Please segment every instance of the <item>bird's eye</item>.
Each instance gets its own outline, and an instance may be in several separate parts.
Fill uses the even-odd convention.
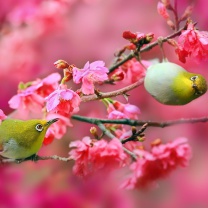
[[[43,130],[43,126],[41,124],[37,124],[35,128],[36,128],[37,131],[41,132]]]
[[[192,81],[195,81],[198,77],[199,76],[194,76],[190,78]]]

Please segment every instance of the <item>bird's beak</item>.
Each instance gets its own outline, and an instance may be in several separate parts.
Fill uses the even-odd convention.
[[[59,119],[60,118],[57,118],[49,120],[46,124],[47,126],[52,124],[58,121]]]

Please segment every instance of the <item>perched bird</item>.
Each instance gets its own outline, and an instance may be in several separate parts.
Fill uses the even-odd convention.
[[[144,81],[144,86],[147,91],[158,101],[163,104],[170,105],[184,105],[199,97],[204,94],[207,90],[207,84],[205,78],[201,75],[187,72],[185,69],[178,65],[170,62],[161,62],[163,63],[158,63],[150,66],[147,70],[146,75]]]
[[[2,122],[0,126],[0,155],[6,158],[15,159],[24,159],[34,155],[38,152],[42,145],[46,132],[50,125],[59,120],[56,118],[48,121],[44,120],[33,119],[35,120],[25,120],[27,121],[12,119],[7,119],[3,121]]]

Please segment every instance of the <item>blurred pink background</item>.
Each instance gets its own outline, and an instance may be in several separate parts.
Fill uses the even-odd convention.
[[[1,98],[0,107],[7,114],[12,112],[8,105],[8,101],[17,91],[19,81],[25,82],[41,78],[58,71],[52,64],[60,58],[81,68],[88,61],[104,60],[108,67],[113,63],[114,53],[128,42],[122,38],[122,31],[127,30],[146,33],[151,32],[155,34],[155,38],[168,35],[172,32],[157,12],[157,0],[73,0],[59,0],[55,1],[37,0],[9,0],[1,2],[0,15],[0,85]],[[182,136],[188,138],[193,150],[193,157],[188,168],[178,170],[172,173],[169,178],[161,180],[157,188],[152,190],[138,191],[130,191],[126,193],[110,193],[117,205],[105,206],[106,196],[102,195],[101,199],[98,203],[93,197],[83,193],[90,192],[93,186],[81,188],[73,184],[71,177],[72,163],[66,163],[59,161],[39,161],[38,163],[28,162],[18,165],[6,165],[2,166],[0,183],[2,188],[0,194],[0,207],[55,207],[59,206],[68,207],[93,207],[134,207],[143,207],[168,208],[166,207],[201,208],[208,207],[207,193],[208,189],[208,150],[207,134],[208,123],[198,123],[173,126],[162,129],[158,128],[146,128],[146,146],[156,138],[161,138],[165,142]],[[141,111],[141,119],[156,121],[161,121],[184,118],[191,118],[207,116],[208,94],[205,95],[185,106],[166,106],[156,102],[141,86],[130,92],[129,102],[138,106]],[[90,125],[71,120],[74,126],[68,130],[68,134],[62,140],[55,140],[52,144],[41,149],[40,155],[53,155],[68,156],[69,149],[68,145],[71,140],[79,139],[89,134]],[[208,79],[207,62],[198,64],[188,59],[186,65],[179,62],[172,47],[165,45],[165,50],[169,60],[179,64],[189,71],[203,74]],[[198,30],[208,31],[208,14],[205,0],[196,0],[192,18],[197,24]],[[100,102],[95,101],[81,104],[80,115],[106,118],[106,109]],[[160,51],[158,47],[142,54],[142,59],[162,58]],[[178,1],[179,12],[184,10],[190,1]],[[92,105],[96,106],[96,112],[88,111]],[[111,91],[111,86],[102,89],[102,91]],[[118,97],[120,101],[125,102],[124,97]],[[117,201],[124,201],[121,206]],[[83,191],[81,195],[79,188]]]

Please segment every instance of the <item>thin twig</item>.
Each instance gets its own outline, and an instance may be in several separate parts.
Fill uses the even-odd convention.
[[[112,139],[116,137],[107,129],[106,128],[102,123],[98,121],[97,123],[93,123],[95,124],[102,130],[104,134],[108,136],[108,137]],[[137,160],[137,156],[132,152],[126,148],[124,147],[123,146],[123,150],[132,157],[132,159],[136,161]]]
[[[146,129],[148,125],[147,123],[143,125],[140,130],[134,133],[129,137],[122,140],[121,141],[122,144],[124,144],[130,141],[142,141],[137,138],[139,137],[144,137],[145,133],[144,135],[144,132]]]
[[[114,139],[115,137],[110,131],[106,129],[106,128],[102,123],[98,121],[96,124],[102,131],[103,133],[111,139]]]

